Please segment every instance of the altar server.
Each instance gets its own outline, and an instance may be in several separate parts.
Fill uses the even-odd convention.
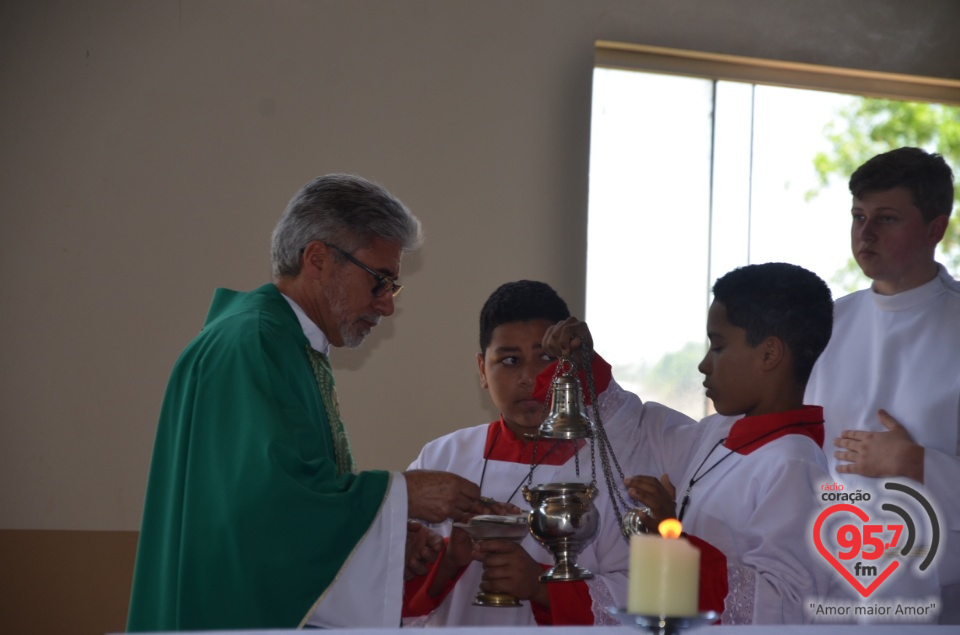
[[[814,549],[810,528],[820,509],[820,488],[830,479],[823,451],[823,417],[821,407],[803,404],[804,390],[810,371],[831,336],[832,308],[830,290],[815,274],[791,264],[769,263],[738,268],[717,280],[707,322],[709,349],[700,364],[707,396],[712,399],[717,413],[686,429],[664,430],[658,450],[665,465],[685,464],[680,480],[648,473],[628,480],[631,495],[652,509],[647,522],[652,529],[662,518],[679,517],[686,536],[701,549],[701,608],[719,610],[723,624],[799,623],[813,621],[807,604],[828,597],[832,569]],[[690,455],[691,433],[695,434]]]
[[[486,300],[480,315],[480,351],[477,357],[480,382],[502,414],[498,421],[456,431],[426,445],[410,469],[448,470],[480,484],[481,495],[520,508],[529,509],[521,493],[525,484],[590,481],[591,456],[587,441],[526,441],[526,435],[536,433],[544,414],[544,401],[555,364],[542,343],[549,330],[570,316],[565,302],[546,283],[523,280],[502,285]],[[461,529],[442,528],[448,539],[446,550],[428,575],[410,581],[404,610],[406,625],[433,626],[487,625],[495,626],[615,624],[606,608],[626,605],[628,544],[622,534],[597,456],[598,497],[594,500],[600,515],[600,532],[578,557],[578,563],[596,575],[591,580],[542,583],[538,577],[554,563],[552,554],[529,534],[519,544],[505,540],[486,540],[474,546]],[[646,427],[657,421],[692,422],[683,415],[655,403],[643,403],[637,396],[622,389],[612,379],[609,366],[596,356],[592,367],[600,415],[621,465],[627,470],[651,465]],[[479,591],[513,594],[524,602],[520,609],[473,606],[474,595]],[[629,500],[621,482],[616,484],[624,500]]]
[[[912,558],[873,594],[870,599],[899,598],[938,605],[940,623],[960,624],[960,380],[960,284],[935,259],[935,249],[945,236],[954,202],[953,172],[941,156],[917,148],[903,147],[873,157],[853,173],[848,184],[852,195],[851,247],[857,264],[872,283],[870,287],[836,300],[834,337],[814,369],[807,390],[807,399],[824,405],[828,446],[828,462],[835,479],[849,491],[873,492],[877,501],[890,500],[881,484],[892,479],[903,479],[935,504],[941,530],[938,559],[932,568],[921,572],[918,558]],[[931,548],[931,535],[917,541]],[[918,619],[930,621],[925,613]]]

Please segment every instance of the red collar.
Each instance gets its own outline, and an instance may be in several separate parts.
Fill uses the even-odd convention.
[[[795,410],[742,418],[734,423],[724,443],[724,447],[743,455],[749,454],[776,439],[791,434],[798,434],[809,437],[821,448],[824,441],[823,410],[821,406],[804,406]]]
[[[536,446],[536,457],[537,464],[558,466],[566,463],[585,443],[583,439],[575,441],[542,439],[535,443],[518,438],[505,424],[501,415],[501,420],[490,423],[483,456],[487,459],[492,460],[517,463],[531,464],[534,459],[533,451]]]

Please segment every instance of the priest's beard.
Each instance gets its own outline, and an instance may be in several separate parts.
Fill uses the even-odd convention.
[[[379,324],[381,316],[371,309],[359,314],[352,313],[350,306],[350,298],[344,285],[337,285],[336,288],[328,288],[326,293],[328,302],[335,321],[336,327],[345,347],[356,348],[360,346],[373,327]]]

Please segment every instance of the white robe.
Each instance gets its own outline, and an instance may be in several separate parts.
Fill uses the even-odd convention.
[[[380,512],[347,559],[332,583],[325,589],[301,624],[324,629],[355,627],[391,627],[399,623],[402,607],[403,577],[407,530],[407,488],[403,475],[395,472],[391,477]],[[330,345],[326,336],[295,301],[284,294],[285,299],[293,310],[312,348],[329,356]],[[382,598],[381,602],[371,603],[367,600],[370,596]],[[380,572],[371,576],[371,571]]]
[[[713,415],[695,425],[663,430],[660,434],[660,460],[668,464],[685,464],[682,475],[675,481],[678,514],[690,482],[696,476],[703,477],[689,490],[690,498],[682,520],[684,531],[709,543],[726,556],[729,588],[721,621],[726,624],[801,623],[811,621],[804,609],[806,599],[826,597],[831,573],[813,547],[810,529],[819,509],[820,486],[830,478],[822,451],[809,437],[793,434],[772,440],[749,454],[739,454],[718,444],[738,418]]]
[[[595,624],[619,624],[606,611],[607,607],[623,607],[626,603],[629,546],[620,531],[600,465],[599,447],[596,451],[598,494],[594,501],[600,515],[600,526],[597,537],[578,555],[577,562],[596,576],[587,582]],[[686,416],[655,403],[644,404],[637,396],[621,389],[614,381],[598,398],[601,418],[625,476],[648,472],[653,469],[652,452],[646,433],[647,426],[663,421],[692,422]],[[537,625],[528,601],[521,608],[497,608],[472,606],[472,601],[479,588],[482,572],[482,563],[472,562],[440,605],[430,615],[408,621],[408,625],[425,626],[530,626]],[[409,469],[446,470],[480,483],[484,464],[484,452],[489,424],[456,431],[427,444]],[[526,509],[530,508],[518,486],[526,484],[530,466],[526,464],[489,460],[483,478],[482,495]],[[538,464],[533,474],[532,485],[555,482],[590,482],[590,443],[579,450],[580,476],[576,476],[574,458],[559,466]],[[553,555],[529,534],[520,544],[538,563],[553,566]],[[448,536],[450,527],[449,523],[433,528]],[[630,502],[622,482],[617,482],[624,501]],[[615,479],[620,480],[613,467]]]
[[[932,575],[922,575],[912,563],[901,570],[912,575],[896,575],[882,585],[870,598],[925,598],[943,592],[941,622],[960,623],[960,486],[960,369],[960,285],[941,266],[937,277],[929,283],[893,296],[882,296],[866,289],[836,300],[833,334],[829,345],[816,364],[806,392],[806,402],[823,405],[826,423],[825,450],[833,477],[849,491],[880,491],[883,499],[882,483],[894,479],[877,479],[837,473],[833,441],[843,429],[884,431],[876,412],[883,407],[908,430],[915,442],[925,447],[923,493],[936,508],[941,528],[940,556]]]

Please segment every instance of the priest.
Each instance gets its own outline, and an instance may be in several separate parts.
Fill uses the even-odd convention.
[[[435,523],[477,510],[478,486],[452,473],[357,471],[339,412],[329,356],[330,347],[357,347],[381,319],[394,313],[402,253],[420,246],[420,223],[399,200],[379,186],[356,176],[332,174],[309,181],[290,201],[272,236],[273,282],[250,292],[217,289],[203,329],[181,354],[174,367],[162,405],[146,495],[128,619],[129,631],[326,627],[385,627],[400,624],[403,579],[424,571],[441,546],[436,536],[408,517]]]

